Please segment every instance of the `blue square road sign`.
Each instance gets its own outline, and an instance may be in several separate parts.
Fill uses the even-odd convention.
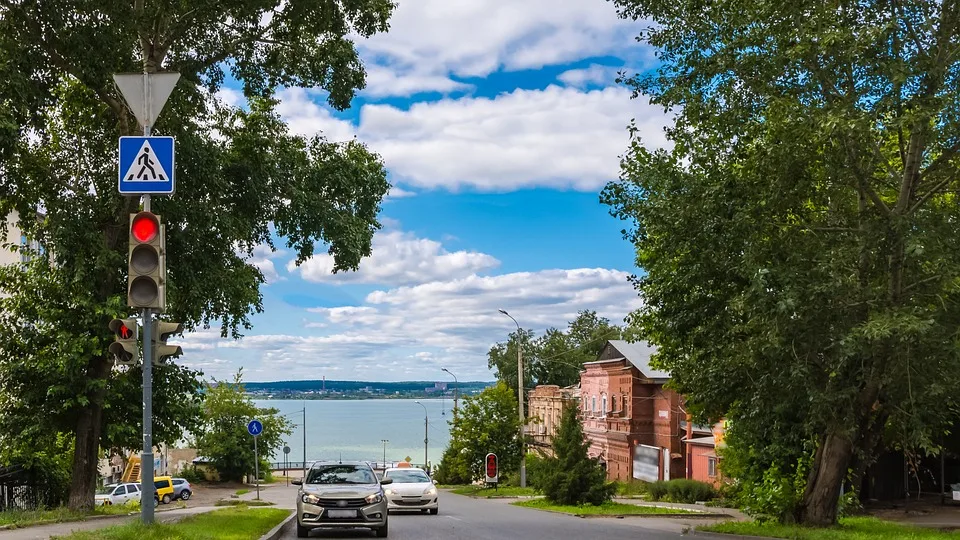
[[[153,137],[139,137],[125,136],[119,138],[119,181],[118,185],[119,193],[127,195],[148,194],[174,194],[174,138],[169,136]]]

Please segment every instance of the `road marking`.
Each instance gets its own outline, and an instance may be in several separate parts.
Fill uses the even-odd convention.
[[[444,516],[450,519],[456,520],[459,521],[464,521],[461,519],[456,517],[450,516]]]

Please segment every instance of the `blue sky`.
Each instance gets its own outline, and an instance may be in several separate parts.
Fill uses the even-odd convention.
[[[602,0],[477,0],[452,3],[440,0],[400,0],[388,33],[356,42],[368,72],[368,85],[346,112],[326,108],[323,93],[310,89],[281,89],[279,111],[292,132],[306,136],[321,134],[334,141],[358,138],[383,157],[394,187],[382,208],[383,229],[374,237],[374,253],[354,272],[332,276],[330,258],[322,252],[297,268],[289,251],[258,248],[251,260],[269,280],[263,289],[265,312],[253,318],[254,327],[242,340],[221,340],[215,331],[185,335],[182,362],[222,379],[243,366],[248,381],[308,379],[446,380],[445,366],[463,380],[491,379],[485,352],[514,328],[513,322],[496,311],[504,307],[525,327],[541,333],[548,327],[565,327],[579,310],[592,309],[618,323],[640,303],[626,276],[636,271],[632,248],[621,236],[622,223],[609,216],[598,195],[604,184],[617,178],[619,157],[628,145],[627,124],[635,118],[648,147],[664,146],[668,115],[613,82],[619,69],[635,73],[654,66],[651,51],[634,40],[642,24],[618,19],[613,5]],[[219,96],[228,103],[243,105],[234,85],[228,84]]]

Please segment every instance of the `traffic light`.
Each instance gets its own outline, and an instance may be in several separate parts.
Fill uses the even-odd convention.
[[[138,330],[137,319],[114,319],[109,323],[108,327],[115,335],[115,342],[108,347],[108,351],[115,355],[117,363],[124,365],[135,365],[139,359]]]
[[[498,459],[495,453],[487,453],[485,461],[485,480],[489,483],[494,483],[498,481]]]
[[[166,364],[169,357],[174,357],[179,356],[183,353],[181,346],[167,345],[166,341],[171,335],[181,333],[183,329],[183,324],[176,322],[170,322],[155,320],[153,324],[151,340],[152,344],[153,364],[160,365]]]
[[[152,308],[162,312],[165,307],[165,278],[166,264],[165,260],[164,231],[160,221],[160,216],[149,212],[144,211],[130,215],[128,260],[128,306],[135,308]]]

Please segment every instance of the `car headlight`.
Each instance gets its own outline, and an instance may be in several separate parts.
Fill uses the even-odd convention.
[[[319,503],[320,498],[315,495],[308,493],[304,493],[301,498],[302,502],[309,504],[315,505]]]
[[[371,504],[380,503],[383,499],[383,494],[379,492],[373,494],[366,497],[365,499],[366,503]]]
[[[424,492],[425,495],[436,495],[437,491],[438,490],[434,487],[433,487],[426,489]]]

